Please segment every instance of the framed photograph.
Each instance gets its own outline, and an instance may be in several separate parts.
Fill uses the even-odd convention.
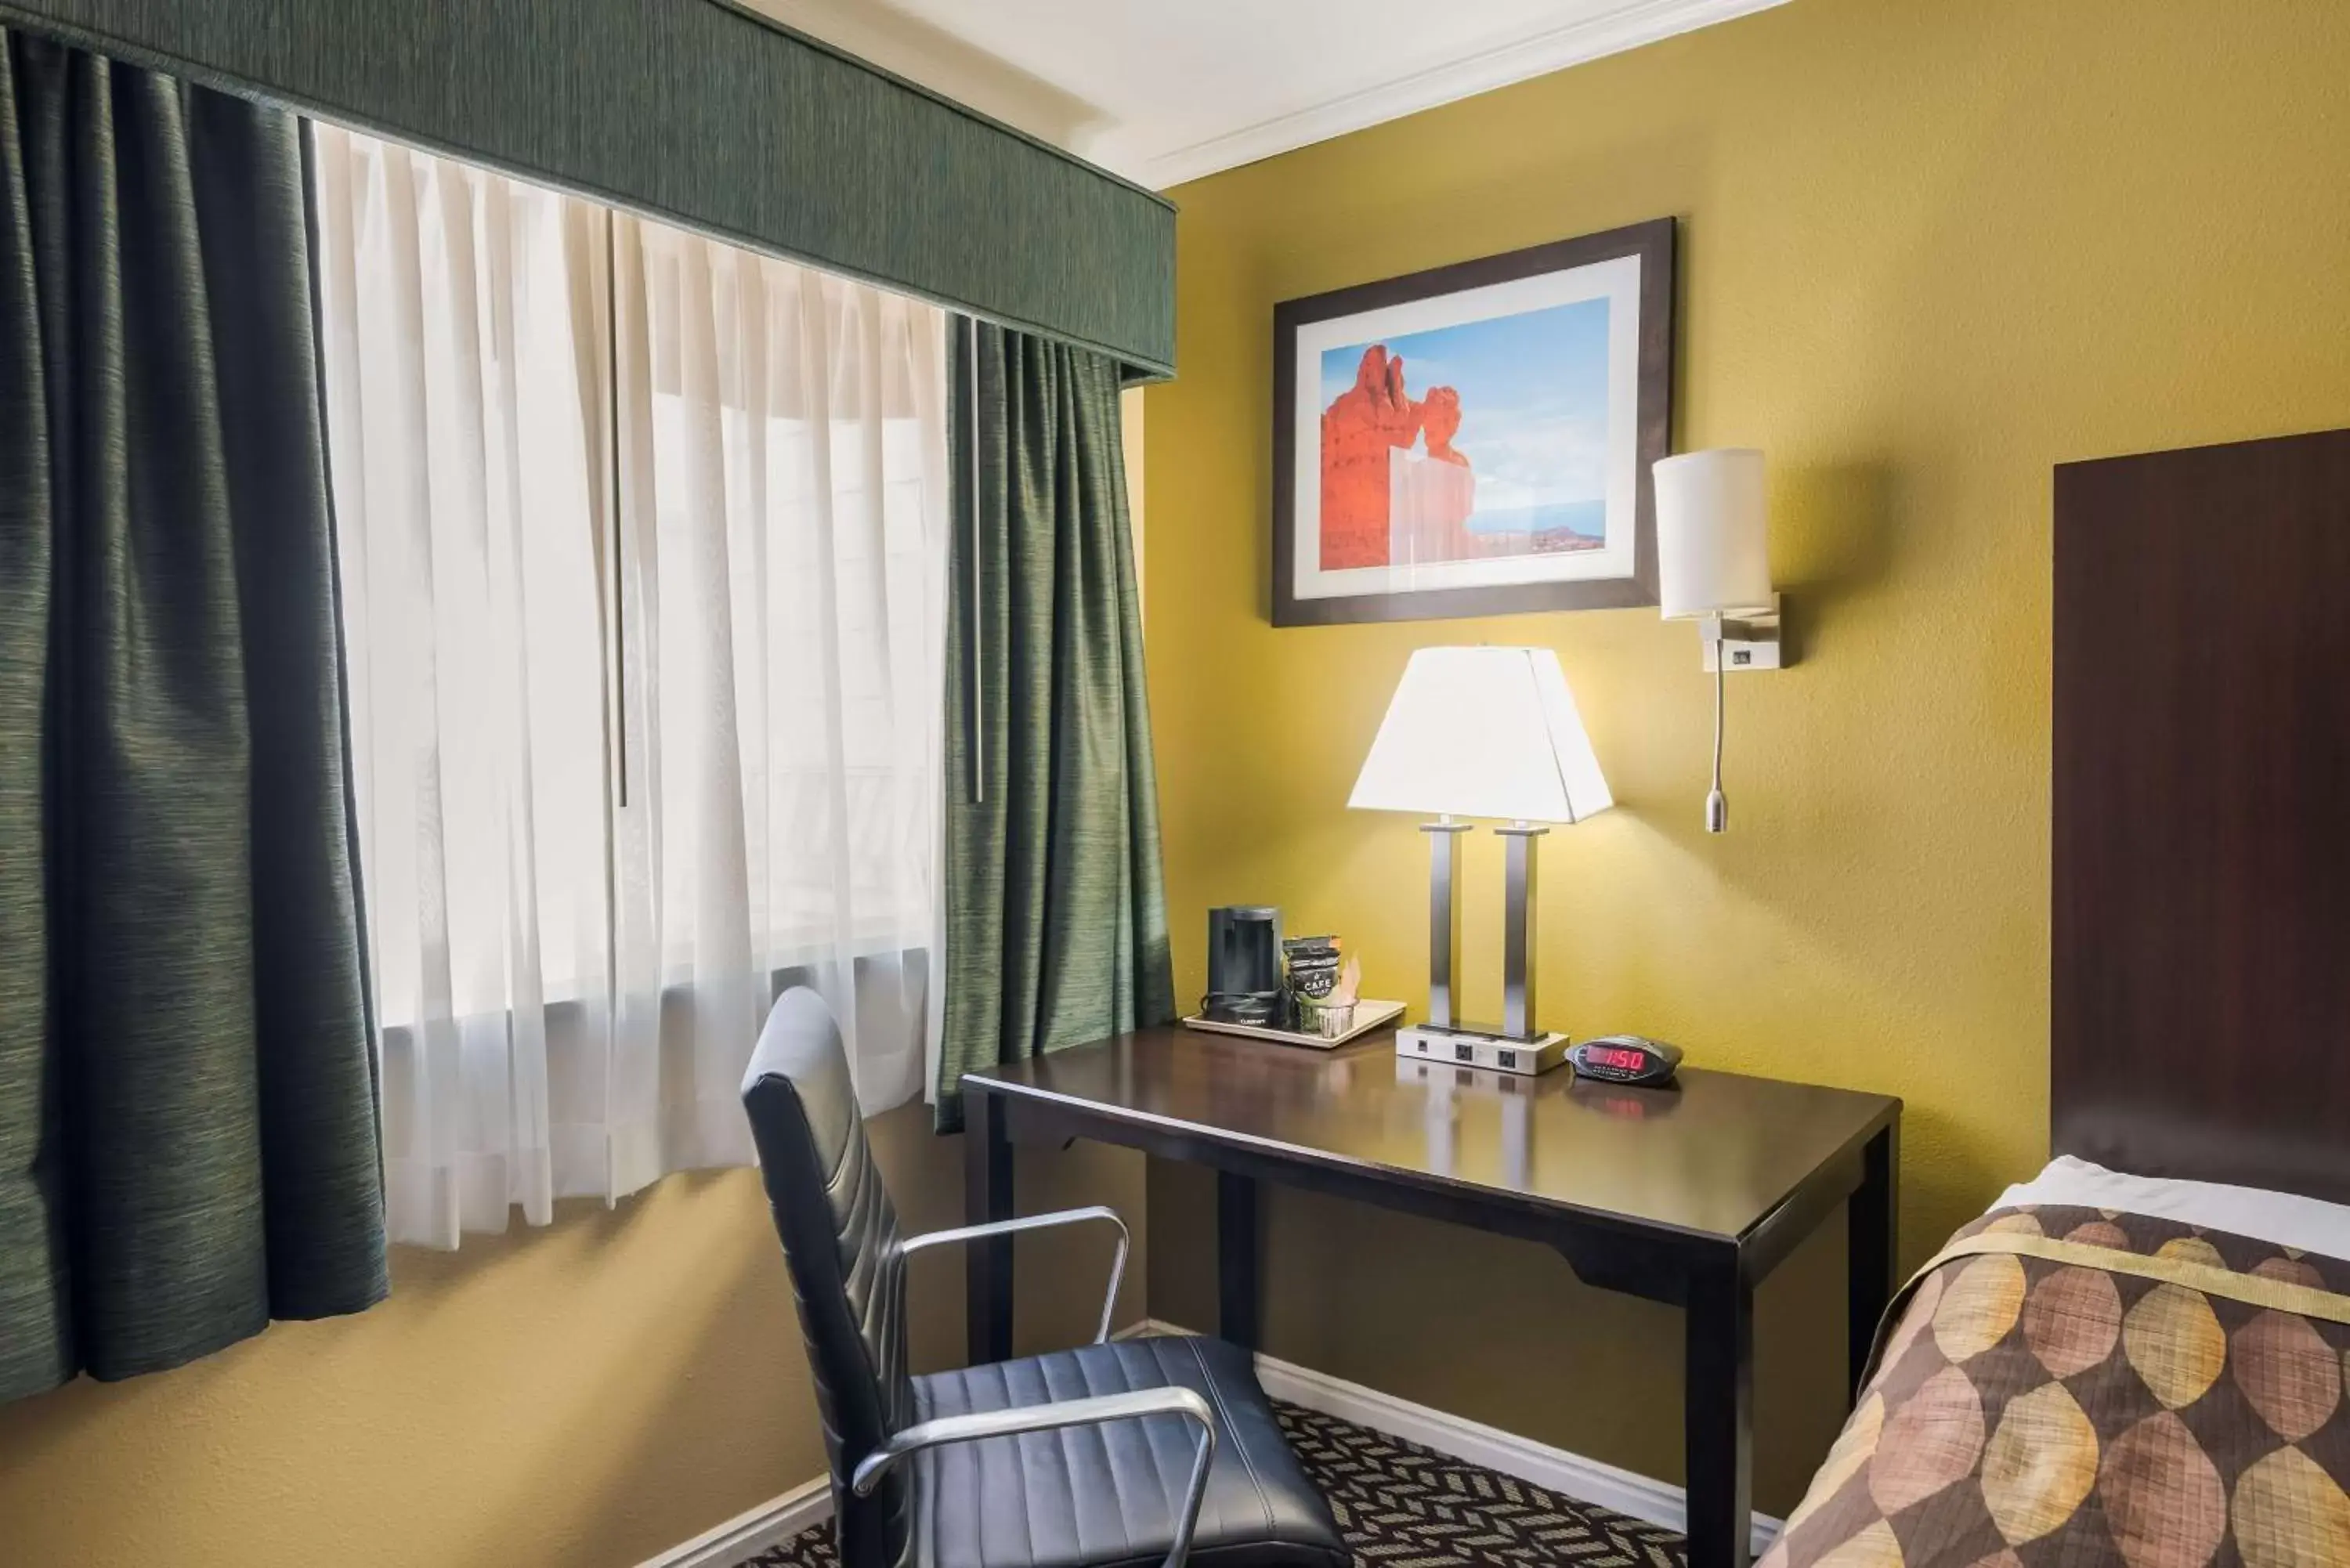
[[[1275,317],[1272,618],[1277,627],[1649,605],[1658,602],[1651,464],[1669,452],[1676,224],[1668,218],[1277,305]]]

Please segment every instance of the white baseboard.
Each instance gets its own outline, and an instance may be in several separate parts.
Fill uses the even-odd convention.
[[[1685,1490],[1509,1432],[1259,1353],[1254,1359],[1260,1381],[1270,1396],[1398,1438],[1617,1512],[1679,1532],[1687,1531]],[[1752,1518],[1753,1553],[1759,1558],[1775,1539],[1783,1521],[1757,1513]],[[1184,1334],[1191,1331],[1165,1323],[1145,1322],[1124,1333]]]
[[[1260,1353],[1254,1357],[1258,1376],[1268,1395],[1523,1480],[1564,1495],[1678,1532],[1687,1530],[1684,1489]],[[832,1517],[832,1503],[827,1480],[820,1476],[641,1564],[639,1568],[728,1568]],[[1758,1513],[1752,1519],[1753,1553],[1760,1558],[1776,1538],[1782,1521]],[[1116,1337],[1191,1333],[1177,1325],[1147,1319],[1119,1331]]]
[[[750,1510],[683,1543],[643,1563],[639,1568],[731,1568],[830,1518],[834,1510],[827,1478],[818,1477]]]

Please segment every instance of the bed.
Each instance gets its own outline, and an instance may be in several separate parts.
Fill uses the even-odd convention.
[[[2050,1167],[1950,1238],[1895,1297],[1850,1420],[1765,1560],[1765,1568],[2350,1568],[2350,431],[2064,466],[2055,482]]]

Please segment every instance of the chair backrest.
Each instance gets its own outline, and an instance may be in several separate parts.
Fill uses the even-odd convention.
[[[906,1342],[905,1273],[897,1216],[870,1152],[837,1024],[815,992],[795,987],[775,1002],[754,1051],[742,1091],[794,1289],[824,1424],[843,1568],[882,1568],[902,1562],[909,1536],[909,1497],[900,1473],[889,1477],[869,1500],[856,1500],[848,1483],[855,1466],[890,1432],[913,1419]]]

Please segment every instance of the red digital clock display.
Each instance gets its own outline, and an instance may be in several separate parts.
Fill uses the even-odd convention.
[[[1589,1049],[1585,1054],[1586,1061],[1593,1065],[1626,1071],[1638,1072],[1644,1070],[1649,1063],[1647,1054],[1638,1050],[1611,1047]]]

